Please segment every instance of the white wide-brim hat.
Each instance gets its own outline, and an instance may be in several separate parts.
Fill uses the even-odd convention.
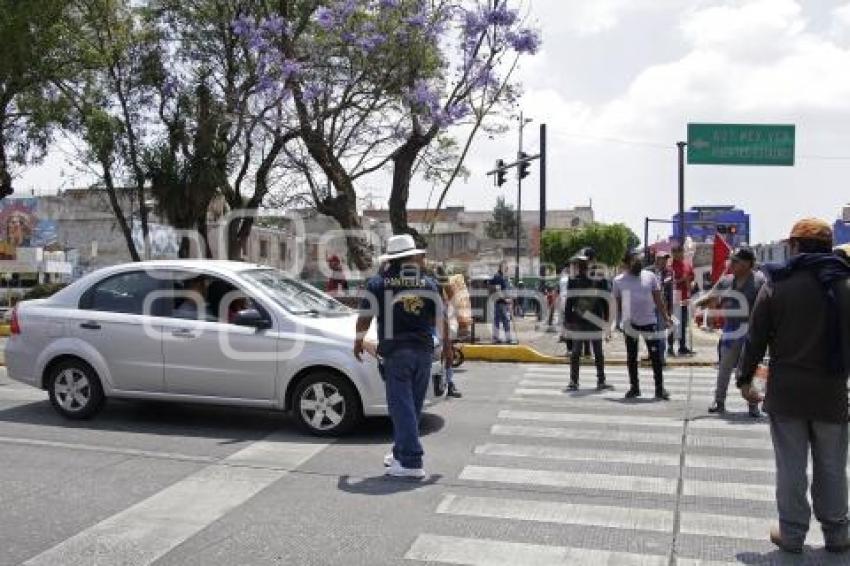
[[[427,253],[425,250],[417,248],[414,240],[412,236],[408,234],[390,236],[387,242],[386,253],[378,257],[379,262],[383,262],[396,259],[418,255],[422,255]]]

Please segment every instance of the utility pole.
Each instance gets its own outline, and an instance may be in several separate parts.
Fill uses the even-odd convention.
[[[533,120],[525,118],[521,110],[519,117],[519,143],[517,156],[517,160],[520,164],[517,170],[517,213],[516,242],[515,259],[516,263],[515,270],[515,280],[514,285],[518,286],[520,279],[520,251],[522,220],[521,212],[522,180],[526,173],[523,167],[526,156],[523,150],[523,132],[526,125]]]
[[[547,210],[546,203],[546,184],[547,180],[546,169],[547,163],[546,159],[547,151],[547,124],[541,124],[539,132],[540,158],[539,180],[540,186],[540,216],[539,223],[540,229],[539,240],[540,261],[539,274],[542,278],[545,274],[543,270],[542,255],[543,233],[546,227],[546,214]]]
[[[685,161],[684,163],[686,142],[682,141],[676,143],[678,151],[678,188],[679,210],[678,227],[679,225],[679,246],[684,247],[686,237],[685,232],[685,189],[684,185],[685,181]]]

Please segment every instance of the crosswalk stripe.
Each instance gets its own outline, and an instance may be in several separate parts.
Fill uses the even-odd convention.
[[[672,532],[674,524],[674,517],[672,510],[645,509],[629,507],[585,505],[557,502],[500,498],[458,496],[449,494],[445,496],[437,508],[437,514],[443,514],[562,524],[663,532]]]
[[[761,472],[775,472],[775,460],[773,457],[767,458],[748,458],[721,456],[714,455],[710,456],[698,454],[692,454],[688,453],[685,457],[685,465],[689,468],[704,469],[708,468],[713,469],[722,469]]]
[[[525,379],[518,382],[517,386],[524,388],[536,388],[545,389],[552,388],[562,392],[569,382],[566,379],[562,381],[547,381]],[[715,394],[715,386],[699,386],[701,385],[690,386],[686,384],[673,384],[665,382],[665,387],[669,392],[683,393],[692,392],[700,394]],[[589,383],[579,387],[580,389],[591,390],[595,389],[595,383]]]
[[[656,411],[659,404],[650,397],[642,397],[638,402],[629,402],[623,401],[623,393],[610,395],[575,396],[566,394],[559,398],[554,397],[512,396],[507,397],[506,401],[513,404],[561,409],[572,408],[601,408],[622,410],[627,407],[627,411]],[[744,401],[738,401],[730,399],[726,403],[728,411],[743,413],[747,407]],[[677,403],[684,402],[688,398],[684,396],[672,398],[671,407],[677,407]],[[698,400],[691,399],[698,409],[708,408],[708,404],[700,408]]]
[[[732,562],[714,561],[699,559],[677,557],[676,562],[677,566],[741,566],[741,562]]]
[[[495,436],[511,436],[537,438],[602,441],[647,444],[680,445],[682,441],[681,434],[635,432],[597,429],[582,429],[578,430],[572,429],[552,427],[507,425],[492,425],[491,434]]]
[[[515,395],[524,396],[557,397],[570,396],[561,389],[522,388],[517,388],[514,392]],[[672,399],[680,398],[678,400],[684,400],[688,398],[692,401],[709,404],[714,400],[714,395],[689,395],[681,393]],[[610,393],[600,393],[596,396],[603,399],[610,398],[622,398],[624,394]],[[647,387],[652,387],[652,384],[647,384]]]
[[[752,438],[744,438],[725,436],[705,436],[689,435],[687,438],[687,445],[691,447],[737,448],[745,449],[772,450],[773,447],[769,435],[758,436],[756,435]]]
[[[760,540],[767,540],[770,525],[770,521],[760,518],[744,517],[733,514],[715,514],[685,512],[681,514],[680,533],[693,535],[739,539]],[[807,538],[808,544],[823,545],[823,537],[820,529],[812,529]]]
[[[525,376],[522,380],[518,382],[518,386],[563,387],[569,382],[569,376],[564,376],[560,379],[555,379],[551,377],[547,377]],[[665,379],[665,386],[685,388],[703,389],[715,391],[715,383],[711,382],[697,382],[681,381]],[[580,380],[584,385],[585,388],[592,388],[595,384],[595,376],[589,375]]]
[[[643,416],[638,417],[626,415],[618,416],[576,413],[531,411],[501,410],[498,414],[498,419],[572,423],[585,423],[608,424],[617,426],[626,425],[644,425],[682,429],[684,425],[682,419],[667,417]]]
[[[671,495],[676,494],[677,480],[672,478],[599,474],[499,467],[469,465],[462,469],[459,479],[469,481],[480,481],[519,485],[531,485],[553,487],[562,487],[594,490]]]
[[[710,481],[687,479],[683,485],[683,495],[689,496],[715,498],[730,499],[741,501],[775,502],[775,486],[763,484],[750,484]]]
[[[478,539],[424,534],[418,536],[405,556],[409,560],[471,566],[511,566],[524,565],[551,566],[597,566],[601,564],[629,566],[668,566],[668,556],[652,555],[641,555],[629,553],[524,543],[485,539]]]
[[[255,442],[225,459],[219,464],[209,465],[148,498],[79,533],[25,562],[25,566],[48,566],[58,564],[77,566],[126,564],[148,565],[284,476],[327,447],[328,443],[296,443],[276,432],[262,440]]]
[[[660,416],[648,415],[642,416],[620,415],[609,415],[578,412],[531,411],[513,410],[501,410],[498,414],[497,418],[505,420],[514,420],[535,421],[555,423],[583,423],[604,424],[613,427],[618,427],[629,425],[662,427],[680,429],[684,426],[684,420],[678,416]],[[722,427],[720,421],[711,421],[711,426],[705,421],[698,421],[688,424],[692,434],[699,436],[707,432],[722,432],[729,431],[729,425]],[[761,425],[753,424],[745,431],[751,438],[766,441],[770,439],[768,427]]]
[[[475,455],[539,459],[548,460],[586,461],[612,463],[626,463],[678,467],[680,463],[679,454],[673,453],[648,452],[644,451],[634,452],[598,449],[587,449],[549,446],[489,443],[475,447],[474,451]]]

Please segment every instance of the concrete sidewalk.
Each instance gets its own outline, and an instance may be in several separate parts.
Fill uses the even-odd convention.
[[[492,345],[492,325],[481,323],[476,324],[476,347],[465,347],[466,359],[475,360],[556,363],[566,363],[566,345],[558,340],[560,327],[556,323],[556,332],[548,331],[546,323],[538,323],[536,317],[530,316],[512,320],[512,329],[518,341],[519,348],[508,345]],[[667,361],[669,366],[711,366],[717,363],[717,346],[720,336],[720,331],[710,332],[699,329],[692,325],[688,331],[690,347],[696,353],[692,356],[680,357],[668,357]],[[624,336],[621,332],[615,332],[610,340],[604,343],[606,363],[622,366],[626,361],[626,352]],[[644,359],[647,355],[645,347],[642,343],[640,356]],[[585,358],[582,363],[593,364],[592,358]],[[528,354],[529,349],[534,353]]]

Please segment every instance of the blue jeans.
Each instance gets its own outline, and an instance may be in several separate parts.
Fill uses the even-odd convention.
[[[393,425],[393,456],[406,468],[421,468],[424,451],[419,440],[419,419],[430,382],[430,372],[433,352],[430,350],[407,348],[401,348],[384,357],[385,385],[389,412]]]
[[[493,340],[498,341],[498,332],[500,325],[503,327],[505,335],[505,341],[510,341],[510,323],[508,317],[508,311],[506,303],[502,302],[497,302],[494,306],[493,335]]]

